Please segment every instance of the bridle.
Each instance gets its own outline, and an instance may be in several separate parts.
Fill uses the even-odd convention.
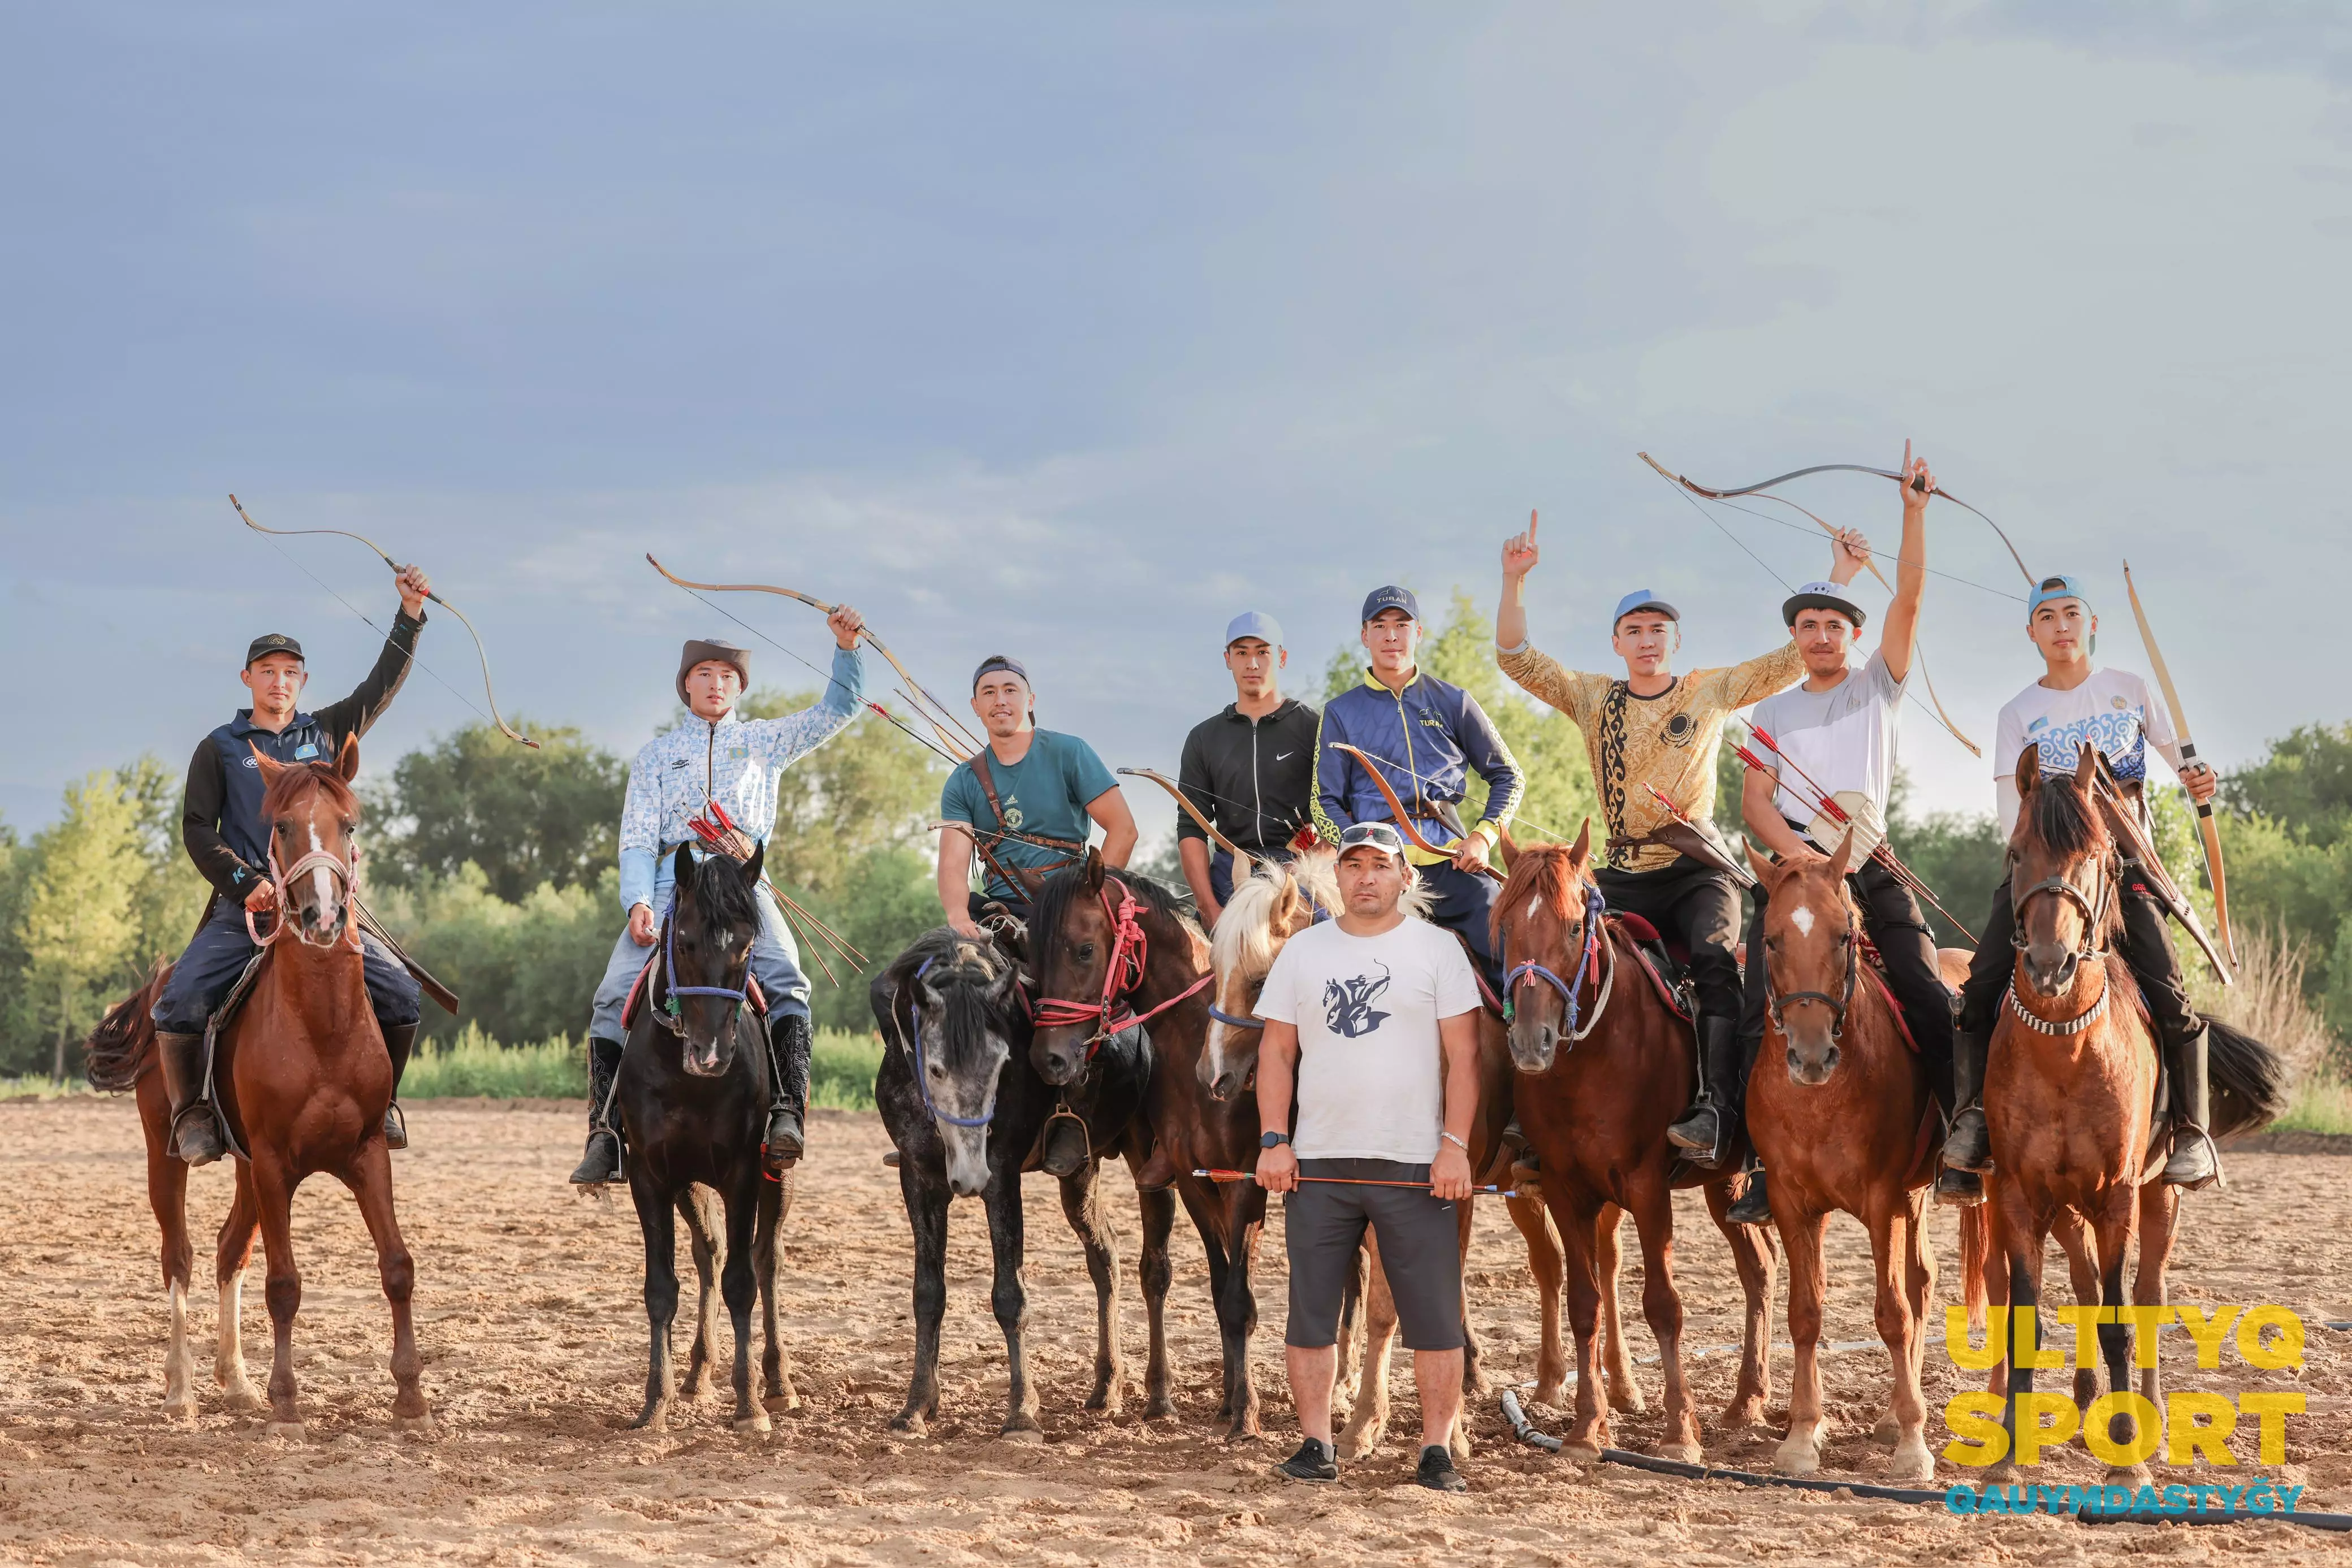
[[[275,899],[273,913],[276,920],[268,937],[259,933],[252,907],[247,907],[244,915],[248,935],[257,947],[268,948],[291,931],[296,940],[305,946],[331,949],[347,944],[354,952],[362,950],[358,920],[350,906],[352,891],[356,882],[360,852],[355,833],[350,834],[351,854],[348,860],[325,848],[312,850],[298,859],[290,869],[280,869],[277,857],[275,831],[271,832],[266,860]],[[286,901],[290,882],[322,865],[340,882],[345,899],[344,933],[323,943],[312,941],[288,915]]]
[[[894,1030],[899,1031],[901,1047],[908,1051],[913,1061],[914,1074],[920,1097],[927,1111],[938,1121],[960,1127],[983,1127],[992,1124],[995,1108],[995,1090],[992,1084],[986,1109],[977,1117],[958,1117],[940,1111],[933,1100],[928,1085],[927,1062],[919,1018],[910,998],[908,1006],[909,1028],[901,1031],[895,1009],[890,1015]],[[932,966],[934,959],[927,957],[915,972],[912,980],[919,983]]]
[[[1148,962],[1148,938],[1136,914],[1140,903],[1122,880],[1106,877],[1106,886],[1097,891],[1103,911],[1114,932],[1100,999],[1085,1002],[1043,996],[1030,1004],[1032,1021],[1040,1028],[1079,1027],[1092,1020],[1097,1026],[1086,1042],[1089,1061],[1107,1039],[1141,1024],[1195,995],[1214,981],[1213,970],[1160,1004],[1139,1015],[1127,1007],[1126,998],[1142,984]],[[1108,897],[1108,885],[1118,885],[1122,899],[1115,910]]]
[[[1564,1037],[1570,1045],[1587,1039],[1601,1020],[1612,993],[1616,965],[1614,946],[1611,945],[1591,1018],[1581,1020],[1579,996],[1604,943],[1605,898],[1598,887],[1587,883],[1584,904],[1583,939],[1578,966],[1571,979],[1565,982],[1550,968],[1530,958],[1506,969],[1502,1012],[1507,1023],[1516,1017],[1516,995],[1522,985],[1533,986],[1538,980],[1549,985],[1561,996],[1564,1007]]]
[[[2100,879],[2095,902],[2067,877],[2054,874],[2011,894],[2012,918],[2011,946],[2021,954],[2029,945],[2022,924],[2023,908],[2033,896],[2047,893],[2072,901],[2083,913],[2085,923],[2083,945],[2074,955],[2078,963],[2097,962],[2104,955],[2098,944],[2116,891],[2116,880],[2107,874],[2104,859],[2099,862]]]
[[[674,949],[678,891],[673,884],[668,907],[663,921],[663,968],[661,977],[666,997],[662,1007],[656,1014],[656,1021],[674,1034],[683,1038],[685,1033],[684,1011],[677,998],[687,996],[713,996],[728,998],[731,1002],[725,1027],[731,1029],[740,1017],[741,1009],[747,998],[750,956],[747,946],[743,964],[748,983],[741,988],[676,984],[677,970]]]
[[[1833,1043],[1842,1038],[1843,1023],[1854,997],[1858,981],[1862,936],[1857,914],[1848,900],[1848,925],[1846,928],[1847,961],[1842,996],[1833,997],[1825,992],[1811,990],[1773,994],[1770,988],[1769,957],[1767,964],[1767,1009],[1773,1027],[1786,1036],[1784,1011],[1788,1006],[1801,1002],[1815,1002],[1830,1009],[1832,1015],[1828,1036]]]

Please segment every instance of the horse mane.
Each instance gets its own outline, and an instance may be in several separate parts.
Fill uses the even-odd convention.
[[[357,796],[334,768],[320,762],[286,765],[266,790],[259,812],[265,821],[272,821],[289,814],[303,791],[314,788],[326,793],[330,804],[346,821],[358,822],[362,809]]]
[[[1540,844],[1521,849],[1495,900],[1489,922],[1497,941],[1507,913],[1531,900],[1547,901],[1560,920],[1580,918],[1584,878],[1571,868],[1572,847],[1560,844]]]
[[[959,1043],[990,1031],[1005,1032],[1017,1021],[1017,1014],[1009,1007],[991,1005],[988,995],[1015,961],[992,941],[977,942],[940,926],[917,938],[875,983],[877,1010],[887,1010],[921,971],[924,982],[940,996],[942,1005],[942,1038],[951,1052]]]
[[[727,854],[711,854],[697,866],[690,887],[694,904],[706,918],[731,930],[757,929],[761,922],[754,881],[745,873],[744,866]]]
[[[157,957],[142,987],[110,1009],[83,1043],[86,1078],[94,1089],[110,1092],[129,1091],[152,1058],[156,1033],[150,1014],[173,967],[168,957]]]
[[[2115,847],[2108,830],[2069,776],[2053,778],[2046,775],[2024,801],[2019,819],[2020,831],[2030,831],[2034,840],[2052,850],[2068,855],[2106,854]]]

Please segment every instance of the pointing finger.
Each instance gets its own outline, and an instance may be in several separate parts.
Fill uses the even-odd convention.
[[[1535,541],[1538,526],[1538,512],[1531,508],[1530,517],[1530,525],[1527,536],[1528,541],[1532,545]]]

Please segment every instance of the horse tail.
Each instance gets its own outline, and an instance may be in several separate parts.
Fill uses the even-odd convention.
[[[1990,1246],[1990,1202],[1981,1202],[1960,1208],[1958,1218],[1963,1296],[1970,1330],[1982,1330],[1987,1323],[1988,1296],[1984,1271]]]
[[[151,1011],[171,973],[172,960],[158,957],[142,987],[110,1009],[83,1043],[86,1080],[97,1090],[112,1092],[129,1091],[154,1057],[156,1032]]]
[[[2285,1064],[2275,1051],[2260,1040],[2219,1019],[2208,1019],[2208,1076],[2210,1091],[2209,1133],[2217,1138],[2255,1130],[2283,1115],[2290,1104]]]

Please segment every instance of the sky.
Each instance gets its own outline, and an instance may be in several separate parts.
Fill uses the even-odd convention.
[[[1232,698],[1217,645],[1236,611],[1275,613],[1309,689],[1374,585],[1466,591],[1492,616],[1500,542],[1539,509],[1545,557],[1528,589],[1535,643],[1577,667],[1608,668],[1608,607],[1643,587],[1682,608],[1686,668],[1752,657],[1780,639],[1780,586],[1824,574],[1827,547],[1785,507],[1703,516],[1635,455],[1725,488],[1822,462],[1894,466],[1907,438],[2042,571],[2079,573],[2102,615],[2101,661],[2146,669],[2118,570],[2128,557],[2203,751],[2226,768],[2299,724],[2347,719],[2345,431],[2352,425],[2352,26],[2314,5],[1242,4],[173,5],[9,7],[0,159],[0,648],[10,744],[0,757],[0,821],[38,829],[72,778],[152,749],[173,767],[239,705],[243,646],[266,629],[305,642],[320,698],[349,689],[379,640],[395,604],[383,565],[349,539],[264,539],[238,525],[229,491],[272,528],[352,528],[425,568],[486,639],[501,709],[630,752],[670,716],[680,640],[719,634],[752,646],[755,682],[810,685],[809,671],[654,576],[645,551],[690,578],[773,582],[854,603],[927,685],[952,698],[992,651],[1029,664],[1045,726],[1087,736],[1111,765],[1174,768],[1185,729]],[[1990,528],[1937,503],[1921,643],[1947,707],[1981,744],[2001,704],[2040,673],[2022,633],[2022,580]],[[485,703],[471,643],[446,615],[424,633],[421,673],[362,748],[375,766],[477,718]],[[1989,811],[1991,771],[1913,709],[1901,754],[1922,806]],[[1893,549],[1900,506],[1885,481],[1832,473],[1785,494]],[[814,611],[757,595],[723,606],[820,664],[830,643]],[[1147,838],[1168,828],[1165,799],[1136,789]]]

